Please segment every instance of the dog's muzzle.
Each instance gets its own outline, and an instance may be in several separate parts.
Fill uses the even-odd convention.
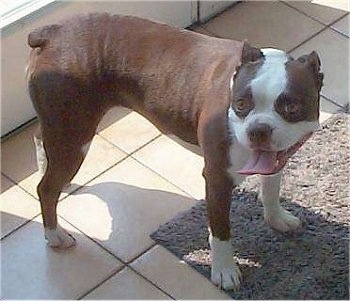
[[[271,175],[279,172],[286,164],[288,160],[307,140],[311,137],[312,133],[306,135],[296,143],[287,149],[282,151],[274,151],[254,150],[243,168],[236,172],[243,175],[251,175],[256,174],[267,175]]]

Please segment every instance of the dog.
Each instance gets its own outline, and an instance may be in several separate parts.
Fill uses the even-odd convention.
[[[62,188],[74,177],[82,163],[100,120],[109,109],[115,106],[122,106],[134,110],[149,120],[164,134],[174,134],[183,141],[200,147],[204,158],[203,175],[205,179],[205,186],[210,235],[209,242],[212,254],[211,279],[214,284],[225,290],[236,290],[240,287],[241,273],[233,258],[229,218],[230,198],[233,189],[243,181],[246,176],[260,174],[262,181],[261,197],[264,208],[264,217],[268,225],[280,232],[292,231],[301,226],[300,220],[282,208],[279,202],[281,171],[289,158],[319,126],[319,101],[323,78],[320,68],[320,59],[315,51],[295,59],[281,50],[271,48],[259,49],[251,46],[246,42],[215,38],[136,17],[113,15],[105,13],[93,13],[76,15],[57,24],[42,27],[28,34],[28,44],[32,48],[27,68],[28,90],[40,123],[40,131],[35,137],[39,171],[43,176],[37,188],[41,204],[45,236],[50,247],[63,249],[74,245],[76,240],[57,223],[56,207]]]

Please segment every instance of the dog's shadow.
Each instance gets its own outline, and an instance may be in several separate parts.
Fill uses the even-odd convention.
[[[186,196],[167,191],[139,187],[127,184],[116,182],[103,182],[84,186],[79,188],[76,185],[74,193],[59,212],[70,221],[76,222],[78,228],[81,227],[88,235],[122,260],[127,263],[133,260],[148,248],[154,245],[155,241],[150,238],[150,234],[156,230],[160,225],[166,222],[175,216],[176,212],[186,210],[194,204],[194,200]],[[94,217],[90,215],[94,213]]]
[[[233,245],[236,257],[239,263],[244,279],[240,291],[235,293],[228,293],[235,299],[348,299],[349,295],[348,287],[349,279],[349,251],[348,228],[346,224],[328,219],[328,217],[314,211],[310,208],[303,207],[287,199],[282,200],[283,206],[301,219],[304,227],[292,234],[281,234],[272,230],[265,224],[263,216],[263,208],[256,193],[241,190],[235,192],[232,198],[231,215],[231,222]],[[200,201],[191,209],[161,227],[152,237],[210,279],[210,258],[207,237],[205,201]]]
[[[263,217],[263,208],[255,192],[239,190],[232,196],[231,223],[234,250],[244,277],[240,292],[230,293],[234,299],[348,299],[348,268],[349,264],[348,237],[348,228],[346,224],[332,220],[310,208],[303,207],[287,199],[282,200],[283,206],[303,221],[303,228],[293,234],[285,235],[272,230],[265,224]],[[104,182],[78,189],[75,194],[83,204],[86,194],[95,195],[95,200],[105,207],[105,218],[109,218],[110,224],[106,230],[108,235],[103,238],[94,238],[109,249],[129,262],[139,254],[132,252],[139,240],[149,244],[149,233],[156,231],[150,235],[157,242],[191,265],[201,273],[210,279],[210,258],[209,254],[206,206],[205,201],[198,201],[189,211],[187,202],[194,201],[179,194],[153,189],[148,189],[115,182]],[[130,228],[126,229],[123,223],[125,218],[133,219]],[[173,217],[172,213],[179,211],[179,206],[186,210]],[[95,222],[91,219],[92,229]],[[118,246],[123,246],[120,251]],[[162,224],[157,231],[160,222]]]
[[[262,205],[257,199],[257,194],[242,192],[233,198],[231,217],[233,221],[232,227],[240,233],[235,241],[235,246],[240,258],[247,260],[247,264],[242,269],[246,278],[240,298],[252,297],[260,299],[340,299],[349,297],[348,284],[349,251],[348,228],[346,224],[335,221],[320,213],[315,212],[310,208],[303,207],[287,199],[282,199],[283,206],[301,219],[303,226],[300,230],[292,234],[287,235],[280,234],[270,229],[264,222]]]

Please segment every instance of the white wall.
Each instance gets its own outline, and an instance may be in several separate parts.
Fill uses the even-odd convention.
[[[61,2],[51,4],[21,20],[2,29],[1,44],[2,48],[1,59],[1,107],[2,111],[1,122],[1,136],[20,126],[36,116],[35,112],[28,96],[27,92],[24,72],[29,51],[29,46],[27,46],[27,36],[29,32],[38,27],[43,25],[53,23],[62,18],[80,12],[100,12],[104,11],[112,13],[135,15],[163,22],[178,27],[185,27],[192,24],[197,16],[197,9],[196,4],[189,0],[187,1],[175,2],[167,1],[161,2],[157,1],[153,2],[117,1],[99,2],[83,1]]]
[[[238,1],[200,1],[199,10],[199,18],[201,22],[205,22],[213,16],[225,9],[233,4]]]

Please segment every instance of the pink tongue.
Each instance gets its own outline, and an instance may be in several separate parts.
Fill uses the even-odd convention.
[[[274,173],[275,168],[277,164],[277,152],[259,151],[254,151],[243,168],[240,170],[236,172],[243,175],[264,174],[262,175],[270,174]]]

